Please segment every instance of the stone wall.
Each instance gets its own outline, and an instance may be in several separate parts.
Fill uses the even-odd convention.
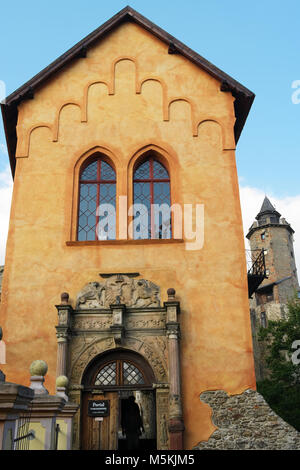
[[[300,433],[274,413],[261,395],[254,390],[248,389],[243,393],[238,395],[228,396],[226,392],[222,390],[203,392],[200,396],[200,400],[209,405],[212,409],[212,420],[214,425],[218,428],[207,441],[200,442],[194,449],[203,450],[300,450]]]

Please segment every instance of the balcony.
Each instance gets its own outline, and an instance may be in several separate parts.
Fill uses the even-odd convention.
[[[257,289],[263,281],[263,280],[267,278],[266,273],[264,250],[246,250],[247,271],[248,285],[248,297],[251,298],[253,294]]]

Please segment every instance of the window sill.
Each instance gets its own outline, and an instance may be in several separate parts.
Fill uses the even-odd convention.
[[[78,241],[67,241],[66,244],[68,246],[97,246],[102,245],[100,246],[117,245],[146,245],[165,244],[184,243],[184,239],[135,239],[137,240],[131,239],[124,239],[122,240],[112,240]]]

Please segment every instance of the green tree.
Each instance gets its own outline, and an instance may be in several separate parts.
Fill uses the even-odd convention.
[[[299,346],[296,342],[300,340],[300,302],[295,299],[289,303],[286,318],[275,321],[269,320],[267,328],[260,328],[258,339],[264,342],[266,354],[265,361],[270,374],[270,378],[257,383],[257,389],[264,397],[274,411],[286,421],[300,431],[300,364],[298,364],[300,357]]]

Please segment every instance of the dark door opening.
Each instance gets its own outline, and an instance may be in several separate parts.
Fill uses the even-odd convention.
[[[119,416],[118,439],[118,450],[134,450],[132,446],[136,446],[135,450],[155,450],[157,449],[156,438],[156,416],[155,395],[153,391],[145,391],[140,390],[136,391],[119,391]],[[142,425],[144,430],[143,432],[138,432],[138,437],[136,442],[131,436],[127,436],[124,430],[124,425],[129,419],[129,424],[132,422],[135,428],[136,419],[135,415],[132,415],[130,400],[130,395],[135,397],[134,401],[138,407]]]
[[[155,392],[152,385],[155,381],[155,377],[151,368],[147,362],[142,356],[135,352],[118,349],[113,351],[108,351],[94,358],[88,366],[84,374],[82,382],[84,389],[82,398],[81,419],[81,448],[97,450],[128,450],[128,446],[132,448],[132,435],[128,432],[123,434],[122,423],[126,412],[129,396],[134,397],[134,401],[141,418],[144,432],[137,436],[134,436],[135,442],[134,446],[141,450],[156,450],[157,446],[156,439],[156,413]],[[104,414],[101,408],[104,404],[108,411]]]

